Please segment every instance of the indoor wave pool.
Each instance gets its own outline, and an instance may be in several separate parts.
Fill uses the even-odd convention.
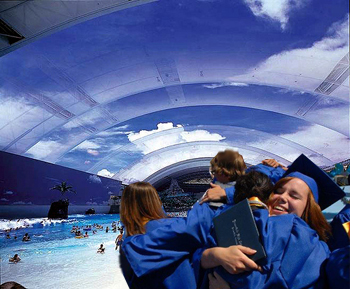
[[[100,214],[91,216],[77,215],[72,215],[66,220],[60,220],[50,221],[46,218],[39,219],[0,220],[1,284],[8,281],[14,281],[28,288],[85,288],[102,288],[106,289],[110,288],[123,289],[128,287],[119,267],[119,252],[115,250],[115,239],[120,232],[112,232],[112,222],[119,222],[119,215]],[[81,229],[82,233],[88,232],[89,237],[77,239],[71,230],[74,225],[83,228],[95,224],[103,225],[103,230],[97,230],[96,234]],[[8,260],[17,253],[22,260],[17,263],[12,263]],[[97,250],[102,242],[106,249],[104,254],[96,254]],[[25,233],[29,234],[31,240],[23,243],[22,239]],[[10,232],[6,232],[9,228],[13,228]],[[107,234],[106,226],[110,227]],[[17,227],[22,227],[16,230],[12,230]],[[10,234],[10,239],[5,235]]]

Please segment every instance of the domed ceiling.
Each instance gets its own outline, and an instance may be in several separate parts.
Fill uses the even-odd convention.
[[[0,149],[9,152],[121,180],[127,182],[146,179],[167,168],[200,167],[220,150],[228,148],[237,149],[248,163],[255,164],[266,158],[274,158],[288,166],[299,154],[304,153],[320,166],[327,167],[350,158],[349,122],[349,3],[344,0],[293,0],[182,1],[166,0],[160,1],[5,1],[0,3],[0,17],[7,30],[2,29],[0,49]]]

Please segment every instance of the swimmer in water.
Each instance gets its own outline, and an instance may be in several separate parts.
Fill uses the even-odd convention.
[[[97,251],[97,253],[103,254],[104,252],[105,254],[105,247],[104,249],[103,245],[102,243]]]
[[[12,258],[9,259],[9,262],[16,263],[20,261],[22,259],[17,255],[19,254],[15,254]]]
[[[24,235],[22,241],[26,242],[29,241],[30,241],[30,237],[28,233],[24,233],[26,234]]]

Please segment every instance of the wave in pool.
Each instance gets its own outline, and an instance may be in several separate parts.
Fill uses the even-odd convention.
[[[22,219],[12,220],[4,219],[0,219],[0,231],[15,230],[21,229],[24,228],[31,228],[37,225],[42,227],[47,226],[54,224],[67,223],[73,222],[76,220],[72,219],[56,220],[45,218],[34,218],[30,219]]]

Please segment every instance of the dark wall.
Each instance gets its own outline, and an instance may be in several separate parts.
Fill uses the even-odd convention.
[[[0,205],[49,205],[53,201],[63,198],[68,198],[73,205],[89,205],[93,206],[100,205],[107,205],[110,194],[118,195],[121,187],[121,182],[107,178],[44,162],[0,151]],[[49,189],[64,181],[76,191],[76,194],[69,192],[63,197],[59,191]]]

